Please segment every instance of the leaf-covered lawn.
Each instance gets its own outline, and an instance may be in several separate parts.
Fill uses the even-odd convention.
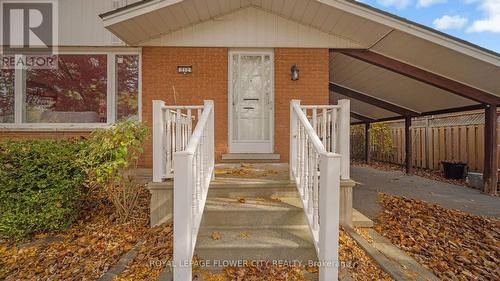
[[[350,277],[354,280],[364,280],[368,281],[375,280],[393,280],[386,272],[382,270],[378,264],[372,259],[367,254],[362,248],[358,246],[354,239],[352,238],[343,231],[340,231],[340,251],[339,256],[340,260],[346,263],[350,263],[354,267],[348,267]]]
[[[148,214],[149,192],[145,190],[141,194],[141,203],[135,215],[135,219],[127,223],[118,223],[111,206],[100,206],[90,209],[74,224],[68,230],[58,233],[40,234],[34,237],[34,241],[50,236],[59,237],[58,241],[46,244],[29,244],[23,247],[11,242],[0,243],[0,269],[0,279],[11,280],[95,280],[102,275],[113,265],[145,235],[151,231],[148,226]]]
[[[127,223],[119,223],[113,212],[112,206],[100,206],[87,211],[69,230],[58,233],[47,233],[36,236],[33,240],[38,241],[43,238],[55,236],[59,239],[46,244],[32,244],[22,247],[13,243],[4,242],[0,244],[0,280],[96,280],[111,268],[128,251],[141,241],[138,254],[120,275],[114,280],[156,280],[164,267],[172,259],[172,224],[153,228],[148,227],[149,220],[148,215],[149,193],[145,189],[141,194],[139,208],[134,215],[135,219]],[[207,280],[305,280],[304,272],[314,273],[318,268],[301,268],[290,266],[281,266],[263,265],[259,267],[227,268],[221,275],[214,275],[206,272],[202,273]],[[340,237],[340,259],[353,267],[347,269],[354,280],[392,280],[358,245],[354,240],[342,231]]]
[[[138,255],[136,257],[118,277],[114,281],[131,280],[129,281],[153,280],[157,280],[165,265],[172,259],[173,251],[173,229],[171,224],[149,229],[142,238],[144,242],[140,248]]]
[[[416,260],[430,269],[440,278],[444,280],[500,280],[500,220],[492,218],[474,216],[460,211],[445,209],[438,205],[432,204],[417,200],[380,194],[379,201],[384,210],[380,215],[375,230],[391,240],[395,244],[415,258]]]

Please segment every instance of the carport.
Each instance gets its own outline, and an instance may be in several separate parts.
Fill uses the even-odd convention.
[[[484,180],[483,191],[490,194],[497,194],[498,171],[497,156],[497,108],[500,103],[500,54],[418,24],[406,20],[362,4],[356,3],[364,13],[346,14],[341,19],[355,21],[360,15],[371,20],[356,31],[358,36],[364,33],[373,35],[373,31],[377,30],[381,35],[372,41],[370,47],[358,49],[330,49],[330,102],[335,103],[340,99],[351,99],[352,124],[365,124],[365,160],[369,161],[368,145],[370,123],[405,119],[405,164],[407,173],[412,173],[411,133],[410,129],[412,117],[426,116],[481,109],[485,111]]]
[[[485,138],[484,191],[491,194],[497,194],[497,107],[500,103],[500,54],[377,9],[354,0],[268,0],[221,1],[211,0],[142,0],[128,6],[101,15],[105,27],[129,45],[148,46],[201,46],[243,48],[279,47],[286,48],[324,48],[330,50],[329,81],[330,101],[336,103],[338,99],[347,98],[351,100],[352,124],[365,123],[367,130],[372,122],[406,119],[406,143],[411,144],[410,130],[412,117],[432,115],[480,109],[486,113]],[[411,149],[406,144],[406,170],[411,173]],[[262,16],[255,17],[245,12],[247,8]],[[224,17],[241,11],[238,17]],[[262,28],[249,32],[248,26]],[[238,24],[237,18],[249,19]]]

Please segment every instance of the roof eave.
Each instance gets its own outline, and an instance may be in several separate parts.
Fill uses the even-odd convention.
[[[144,1],[137,2],[109,12],[104,13],[99,15],[103,21],[105,28],[115,24],[137,17],[181,2],[184,0],[142,0]]]
[[[392,14],[370,6],[353,0],[318,0],[318,1],[349,13],[351,13],[390,27],[417,37],[437,44],[450,49],[489,63],[494,65],[500,67],[500,54],[494,51],[481,47],[469,42],[444,33],[431,28],[397,16]]]
[[[316,0],[319,2],[334,7],[343,11],[357,15],[406,33],[467,55],[494,65],[500,67],[500,54],[494,51],[479,46],[469,42],[417,23],[359,2],[352,0]],[[142,0],[142,1],[134,3],[112,11],[101,14],[100,16],[103,20],[104,26],[107,27],[118,23],[165,7],[170,6],[183,1],[184,0]]]

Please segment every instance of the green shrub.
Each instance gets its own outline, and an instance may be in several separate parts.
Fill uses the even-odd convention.
[[[392,136],[391,129],[387,123],[373,123],[370,128],[370,134],[371,138],[370,140],[372,147],[374,151],[386,156],[387,157],[391,157],[394,152],[394,145],[392,140]]]
[[[370,153],[375,158],[379,160],[390,158],[393,156],[395,148],[392,138],[392,134],[391,129],[387,123],[381,123],[374,123],[370,124],[370,132],[369,130],[370,138]],[[365,125],[363,124],[351,126],[351,133],[350,137],[351,141],[351,157],[354,159],[364,159],[365,155]]]
[[[353,125],[349,128],[351,129],[350,135],[351,147],[350,145],[351,154],[351,158],[353,159],[357,159],[359,160],[364,159],[365,153],[365,125],[363,124],[359,124],[357,125]]]
[[[143,143],[148,134],[148,129],[144,124],[134,121],[124,121],[118,123],[107,129],[102,129],[94,131],[88,140],[88,144],[84,150],[80,153],[80,159],[87,175],[87,185],[100,193],[99,197],[107,200],[112,203],[115,208],[116,214],[121,221],[125,221],[129,219],[132,212],[136,205],[140,187],[134,183],[134,178],[131,172],[137,165],[138,160],[143,151]]]
[[[102,197],[90,198],[91,192],[83,193],[85,185],[104,194],[104,199],[113,203],[119,218],[126,220],[130,217],[137,200],[139,188],[133,181],[131,170],[136,167],[139,157],[142,152],[142,145],[148,133],[147,128],[139,122],[125,121],[108,128],[94,131],[88,140],[34,140],[6,141],[0,142],[0,237],[15,238],[22,238],[34,233],[44,231],[63,230],[74,222],[79,212],[82,200],[89,201],[103,199]]]
[[[75,160],[76,156],[84,146],[84,142],[79,140],[66,140],[62,141],[48,140],[23,140],[21,141],[8,141],[0,142],[0,236],[20,238],[33,233],[41,231],[61,230],[69,226],[77,216],[82,184],[84,177],[83,172]]]

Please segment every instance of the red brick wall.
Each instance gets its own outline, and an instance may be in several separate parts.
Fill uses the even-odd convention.
[[[227,127],[228,115],[227,111],[228,77],[228,48],[188,48],[166,47],[147,47],[143,49],[142,64],[142,81],[143,85],[142,96],[142,115],[144,123],[151,124],[152,120],[152,100],[162,100],[170,105],[174,104],[172,85],[175,86],[177,105],[192,105],[203,104],[203,100],[208,99],[214,100],[216,124],[215,128],[216,140],[216,160],[220,159],[220,155],[227,152],[227,142],[228,136]],[[147,140],[143,158],[141,164],[148,167],[152,166],[152,151],[151,140]],[[185,75],[177,73],[177,65],[193,65],[193,73]]]
[[[0,140],[7,139],[60,139],[75,138],[84,137],[88,136],[90,132],[86,131],[50,131],[42,132],[20,131],[0,131]]]
[[[152,121],[152,100],[162,100],[169,104],[174,103],[172,86],[175,86],[177,104],[183,105],[202,104],[204,99],[211,99],[215,101],[216,135],[216,160],[220,160],[221,154],[228,152],[228,104],[228,48],[188,48],[166,47],[145,47],[143,51],[142,64],[142,116],[145,123],[150,125]],[[329,57],[328,49],[310,49],[276,48],[275,53],[275,130],[274,141],[275,153],[280,153],[282,162],[288,162],[289,122],[289,104],[291,99],[300,99],[303,104],[328,104]],[[0,132],[0,139],[9,138],[61,138],[76,137],[89,134],[87,132]],[[150,138],[145,145],[145,151],[140,164],[146,167],[152,167],[152,148]],[[193,65],[193,73],[187,75],[177,74],[177,65]],[[300,71],[300,79],[296,81],[290,81],[290,67],[296,63]]]
[[[227,153],[228,149],[228,114],[227,110],[228,92],[228,48],[191,48],[153,47],[155,48],[143,48],[143,120],[149,124],[152,118],[151,107],[151,101],[155,99],[161,99],[169,104],[173,104],[172,85],[176,88],[178,104],[201,104],[204,99],[213,99],[215,103],[216,133],[216,159],[220,160],[221,154]],[[275,52],[275,152],[280,154],[282,162],[288,162],[289,118],[289,103],[291,99],[301,99],[303,104],[328,104],[329,56],[329,49],[309,49],[277,48]],[[193,74],[183,75],[176,72],[176,66],[183,64],[193,65]],[[300,70],[300,79],[296,81],[290,81],[290,67],[296,63]],[[151,166],[151,145],[150,140],[146,145],[143,165]]]
[[[329,100],[329,92],[328,88],[329,74],[329,49],[306,49],[284,48],[277,48],[275,51],[275,145],[275,153],[281,154],[281,162],[288,162],[289,150],[289,138],[290,100],[295,99],[300,99],[302,104],[328,104]],[[298,81],[292,81],[290,75],[292,64],[298,65],[300,77]]]

